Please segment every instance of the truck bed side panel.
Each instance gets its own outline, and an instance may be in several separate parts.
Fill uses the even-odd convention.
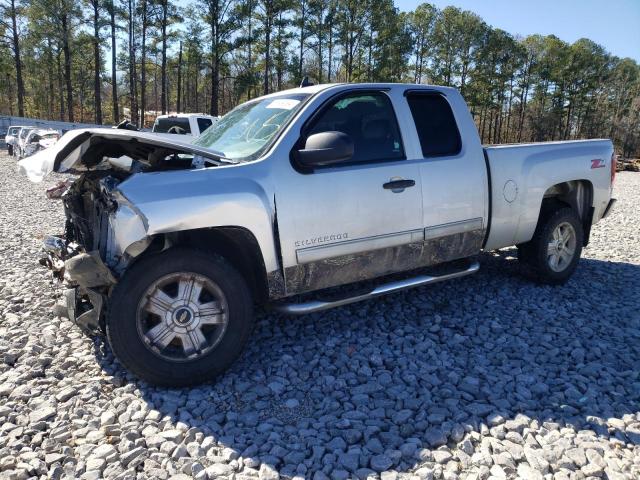
[[[592,205],[594,209],[593,224],[601,218],[609,200],[611,192],[610,177],[610,165],[613,149],[610,140],[581,140],[574,141],[495,146],[485,147],[491,175],[492,216],[489,236],[484,250],[492,250],[529,241],[533,236],[537,223],[544,194],[551,186],[574,180],[588,181],[592,188],[593,198]]]

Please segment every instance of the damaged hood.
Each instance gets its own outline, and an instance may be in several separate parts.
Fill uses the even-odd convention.
[[[18,162],[19,170],[27,176],[32,182],[41,182],[50,172],[69,172],[90,170],[95,165],[86,163],[83,158],[85,153],[93,143],[102,141],[119,142],[135,147],[135,145],[165,148],[182,153],[197,155],[223,164],[236,163],[224,157],[222,153],[196,146],[178,138],[168,138],[152,133],[120,129],[100,128],[93,129],[81,129],[69,131],[64,135],[51,147]]]

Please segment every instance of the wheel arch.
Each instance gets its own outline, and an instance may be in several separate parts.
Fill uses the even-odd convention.
[[[252,296],[257,303],[263,303],[267,301],[269,292],[265,262],[258,241],[251,231],[245,228],[237,226],[202,228],[165,233],[161,233],[151,236],[151,242],[144,253],[135,258],[132,264],[147,256],[155,254],[177,246],[182,246],[216,253],[222,256],[242,275],[251,291]]]
[[[594,194],[593,185],[589,180],[582,179],[580,180],[572,180],[558,183],[550,187],[544,192],[538,215],[538,223],[543,215],[550,209],[554,208],[558,205],[566,205],[573,209],[579,217],[582,224],[584,233],[583,246],[588,245],[594,210],[593,203]]]

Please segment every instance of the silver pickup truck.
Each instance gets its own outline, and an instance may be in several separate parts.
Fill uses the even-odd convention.
[[[465,102],[454,88],[397,84],[341,84],[299,88],[261,97],[238,106],[191,144],[127,130],[83,130],[67,133],[54,147],[21,162],[21,168],[36,182],[52,171],[79,174],[48,193],[63,201],[67,219],[63,235],[45,238],[45,262],[66,285],[66,314],[86,330],[103,329],[117,358],[135,374],[157,385],[181,386],[202,382],[226,370],[240,353],[252,329],[254,304],[266,304],[282,312],[298,314],[317,311],[407,288],[468,275],[478,270],[477,253],[517,245],[523,267],[538,281],[554,284],[564,283],[575,270],[593,224],[609,213],[615,168],[610,140],[572,141],[483,147]],[[425,268],[446,263],[439,275]]]

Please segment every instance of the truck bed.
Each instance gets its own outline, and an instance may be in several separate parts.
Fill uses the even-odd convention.
[[[592,195],[594,208],[593,219],[594,223],[601,218],[607,206],[610,195],[611,181],[610,163],[614,147],[609,139],[565,141],[495,145],[488,145],[483,148],[489,174],[490,210],[489,232],[484,249],[490,250],[523,243],[531,239],[535,230],[542,200],[550,185],[557,185],[576,180],[576,172],[578,172],[579,183],[587,195]]]

